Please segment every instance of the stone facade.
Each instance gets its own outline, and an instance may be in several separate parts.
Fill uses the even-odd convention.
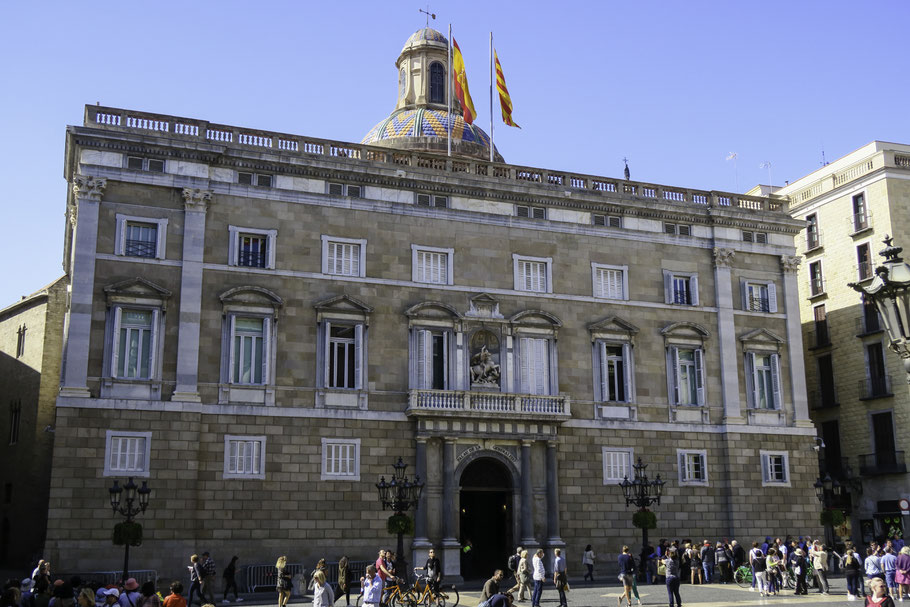
[[[803,319],[807,381],[812,417],[826,446],[821,459],[828,472],[842,483],[848,492],[838,506],[850,513],[850,526],[837,529],[840,535],[864,542],[902,530],[906,538],[907,518],[901,519],[896,501],[910,496],[906,452],[910,446],[906,430],[910,424],[910,399],[906,375],[900,358],[888,349],[888,338],[873,309],[865,310],[861,296],[846,284],[868,285],[882,259],[879,255],[885,235],[891,235],[898,247],[910,244],[910,226],[906,210],[910,193],[910,146],[874,141],[777,192],[790,198],[792,216],[814,226],[805,228],[797,240],[797,249],[804,259],[799,271],[801,314]],[[821,281],[811,285],[812,266],[821,269]]]
[[[87,105],[85,124],[67,129],[67,172],[75,221],[65,240],[74,289],[57,421],[47,553],[59,562],[78,557],[83,568],[117,568],[119,556],[108,544],[111,526],[105,490],[115,478],[140,477],[153,488],[143,545],[133,553],[134,566],[178,576],[189,553],[238,554],[244,563],[271,563],[279,553],[308,564],[320,557],[371,558],[379,545],[392,545],[374,485],[400,456],[426,481],[408,557],[418,563],[431,544],[441,548],[447,577],[460,576],[459,543],[471,538],[476,546],[475,575],[502,561],[515,544],[565,547],[574,555],[588,542],[609,553],[639,537],[617,484],[637,456],[668,481],[655,536],[698,537],[816,534],[813,435],[806,402],[793,240],[798,227],[781,199],[699,191],[412,151],[414,140],[385,148],[250,130],[176,117]],[[763,520],[758,504],[770,500],[788,506]]]
[[[51,461],[54,438],[54,408],[59,384],[64,316],[66,308],[66,279],[60,278],[43,289],[0,311],[0,392],[4,400],[0,404],[0,417],[4,433],[0,441],[0,486],[3,490],[0,511],[0,566],[21,566],[41,555],[45,535]]]

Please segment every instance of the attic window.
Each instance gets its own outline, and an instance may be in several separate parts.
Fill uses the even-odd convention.
[[[593,225],[598,226],[602,226],[616,228],[622,228],[622,221],[620,216],[610,216],[597,214],[593,214]]]
[[[691,236],[691,226],[682,224],[668,223],[664,223],[664,229],[665,233],[670,235],[687,236]]]
[[[448,200],[447,196],[438,196],[426,194],[417,194],[417,205],[429,207],[444,208],[448,208]]]
[[[546,209],[541,207],[534,207],[518,205],[516,207],[516,216],[537,219],[546,219]]]

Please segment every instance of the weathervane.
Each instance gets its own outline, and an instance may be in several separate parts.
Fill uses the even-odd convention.
[[[429,5],[427,5],[427,10],[419,9],[418,8],[419,12],[424,13],[426,16],[426,27],[429,27],[429,22],[430,18],[435,19],[433,20],[437,19],[435,14],[430,12],[429,9]]]
[[[628,159],[624,156],[623,161],[625,165],[624,170],[624,176],[626,181],[630,181],[630,172],[628,164]]]

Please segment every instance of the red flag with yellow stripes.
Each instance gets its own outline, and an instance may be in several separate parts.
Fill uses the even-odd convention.
[[[497,88],[499,95],[503,121],[506,125],[521,128],[512,119],[512,112],[513,108],[511,99],[507,88],[502,69],[498,56],[494,48],[495,68],[496,72]]]
[[[463,57],[457,42],[453,39],[453,66],[454,88],[456,96],[463,108],[463,117],[466,123],[472,124],[477,115],[469,90],[468,85]]]

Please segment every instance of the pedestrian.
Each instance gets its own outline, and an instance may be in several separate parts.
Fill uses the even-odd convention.
[[[721,542],[717,542],[715,549],[715,563],[719,570],[719,576],[721,583],[726,584],[728,579],[730,564],[733,555],[729,553],[729,549]]]
[[[585,549],[582,562],[585,566],[587,571],[583,579],[586,580],[590,579],[593,584],[594,580],[593,575],[595,559],[596,557],[591,545],[589,543]]]
[[[893,599],[887,595],[887,589],[884,580],[877,577],[871,580],[870,584],[871,596],[866,597],[865,605],[868,607],[895,607]]]
[[[632,603],[631,601],[632,593],[633,579],[635,575],[635,563],[632,557],[628,546],[623,546],[622,551],[618,558],[619,568],[620,573],[619,577],[622,582],[624,590],[623,594],[618,599],[618,606],[621,607],[623,598],[627,600],[627,606],[631,607]]]
[[[210,605],[215,603],[214,591],[217,574],[217,569],[213,560],[208,552],[204,551],[202,554],[202,564],[204,575],[202,580],[201,591],[202,596]]]
[[[187,602],[182,595],[184,589],[183,584],[179,581],[173,581],[170,586],[170,594],[163,600],[163,607],[187,607]]]
[[[701,564],[700,552],[690,543],[686,544],[687,552],[689,555],[691,580],[691,584],[696,584],[697,583],[704,584],[704,576]]]
[[[229,591],[232,589],[235,597],[235,602],[240,602],[244,600],[238,596],[236,580],[236,572],[238,556],[234,555],[230,562],[225,568],[222,575],[224,582],[223,598],[222,603],[228,603],[230,602],[227,597]]]
[[[533,607],[540,607],[540,603],[543,587],[546,577],[545,567],[543,562],[544,552],[543,548],[538,550],[532,560],[532,574],[534,587],[531,602]]]
[[[814,573],[819,585],[819,592],[824,595],[829,594],[829,587],[827,578],[828,562],[828,555],[823,544],[815,544],[816,548],[811,554],[811,559]]]
[[[345,597],[347,606],[350,606],[350,581],[349,560],[347,556],[343,555],[338,563],[338,574],[337,581],[338,593],[335,599],[337,601],[343,594]]]
[[[533,581],[532,568],[528,560],[528,550],[522,550],[518,570],[520,586],[518,601],[527,601],[529,596],[533,596],[531,590]]]
[[[515,553],[510,556],[507,562],[507,565],[514,579],[514,584],[507,592],[509,595],[520,589],[521,586],[518,573],[518,568],[521,558],[522,547],[518,546]]]
[[[198,555],[194,554],[190,558],[191,563],[189,567],[190,577],[191,584],[187,600],[188,606],[192,607],[194,599],[194,595],[198,593],[200,606],[202,603],[202,581],[205,575],[203,568]]]
[[[383,591],[383,579],[378,573],[375,565],[367,565],[365,572],[365,576],[361,578],[361,584],[363,595],[363,603],[364,607],[379,607]]]
[[[713,583],[714,578],[715,558],[715,551],[711,546],[709,541],[705,538],[700,554],[704,575],[704,583],[709,584]]]
[[[889,545],[885,550],[885,554],[881,558],[881,566],[889,595],[893,595],[898,594],[896,583],[896,568],[897,558],[893,552],[893,548]]]
[[[896,563],[895,581],[898,587],[899,595],[899,601],[904,601],[905,594],[910,599],[910,546],[903,546],[900,550]]]
[[[881,562],[874,546],[869,546],[866,552],[867,554],[864,563],[864,569],[867,579],[866,583],[871,583],[871,580],[878,578],[884,580],[884,578],[881,567]]]
[[[139,607],[162,607],[162,602],[158,595],[157,590],[153,581],[148,581],[142,584],[140,591],[141,597]]]
[[[79,607],[95,607],[95,595],[91,588],[87,587],[83,587],[80,591],[76,602]]]
[[[764,554],[759,546],[758,542],[753,542],[748,555],[748,559],[749,565],[752,571],[752,583],[750,591],[754,591],[756,587],[757,583],[756,573],[754,564],[757,559],[764,559]]]
[[[733,563],[732,567],[734,572],[746,562],[746,556],[745,551],[742,546],[737,540],[732,540],[731,545],[731,549],[733,557]]]
[[[437,556],[434,549],[430,547],[427,560],[424,568],[427,579],[427,583],[434,597],[437,607],[440,603],[439,592],[440,585],[442,578],[442,571],[440,561]]]
[[[119,607],[138,607],[140,603],[141,595],[138,591],[139,585],[135,578],[128,578],[123,584],[123,589],[118,600]]]
[[[767,596],[769,593],[769,587],[767,573],[767,561],[765,556],[758,556],[752,561],[753,579],[755,580],[761,596]]]
[[[553,579],[559,598],[559,607],[567,607],[566,591],[568,586],[568,582],[566,560],[561,554],[561,549],[557,547],[554,551],[554,566]]]
[[[766,559],[766,575],[768,582],[769,594],[776,596],[781,588],[781,582],[782,582],[780,569],[781,561],[777,553],[777,549],[772,546],[768,548],[768,553]]]
[[[793,552],[794,557],[791,562],[796,578],[795,590],[794,595],[808,595],[807,583],[806,583],[808,572],[808,562],[802,549],[794,547]]]
[[[664,561],[665,569],[666,583],[670,607],[682,607],[682,602],[679,591],[680,584],[679,569],[679,562],[676,548],[672,547],[667,550]]]
[[[862,560],[858,552],[856,552],[852,543],[848,541],[845,545],[845,550],[841,560],[841,567],[845,574],[848,600],[855,600],[860,596],[865,596],[863,577]]]
[[[324,558],[320,558],[314,568],[307,586],[308,590],[313,590],[315,582],[316,573],[320,571],[324,574],[327,568],[326,562]]]
[[[23,578],[20,582],[20,607],[35,607],[35,596],[32,590],[34,582],[31,578]]]
[[[493,596],[500,593],[500,583],[504,577],[504,573],[500,568],[494,571],[493,576],[488,580],[484,584],[480,600],[483,602],[488,600]]]
[[[278,595],[278,607],[285,607],[290,599],[292,587],[292,577],[287,565],[287,557],[283,555],[276,560],[276,588]]]
[[[331,584],[327,583],[326,579],[325,570],[318,570],[314,573],[313,582],[313,607],[333,607],[335,599]]]

